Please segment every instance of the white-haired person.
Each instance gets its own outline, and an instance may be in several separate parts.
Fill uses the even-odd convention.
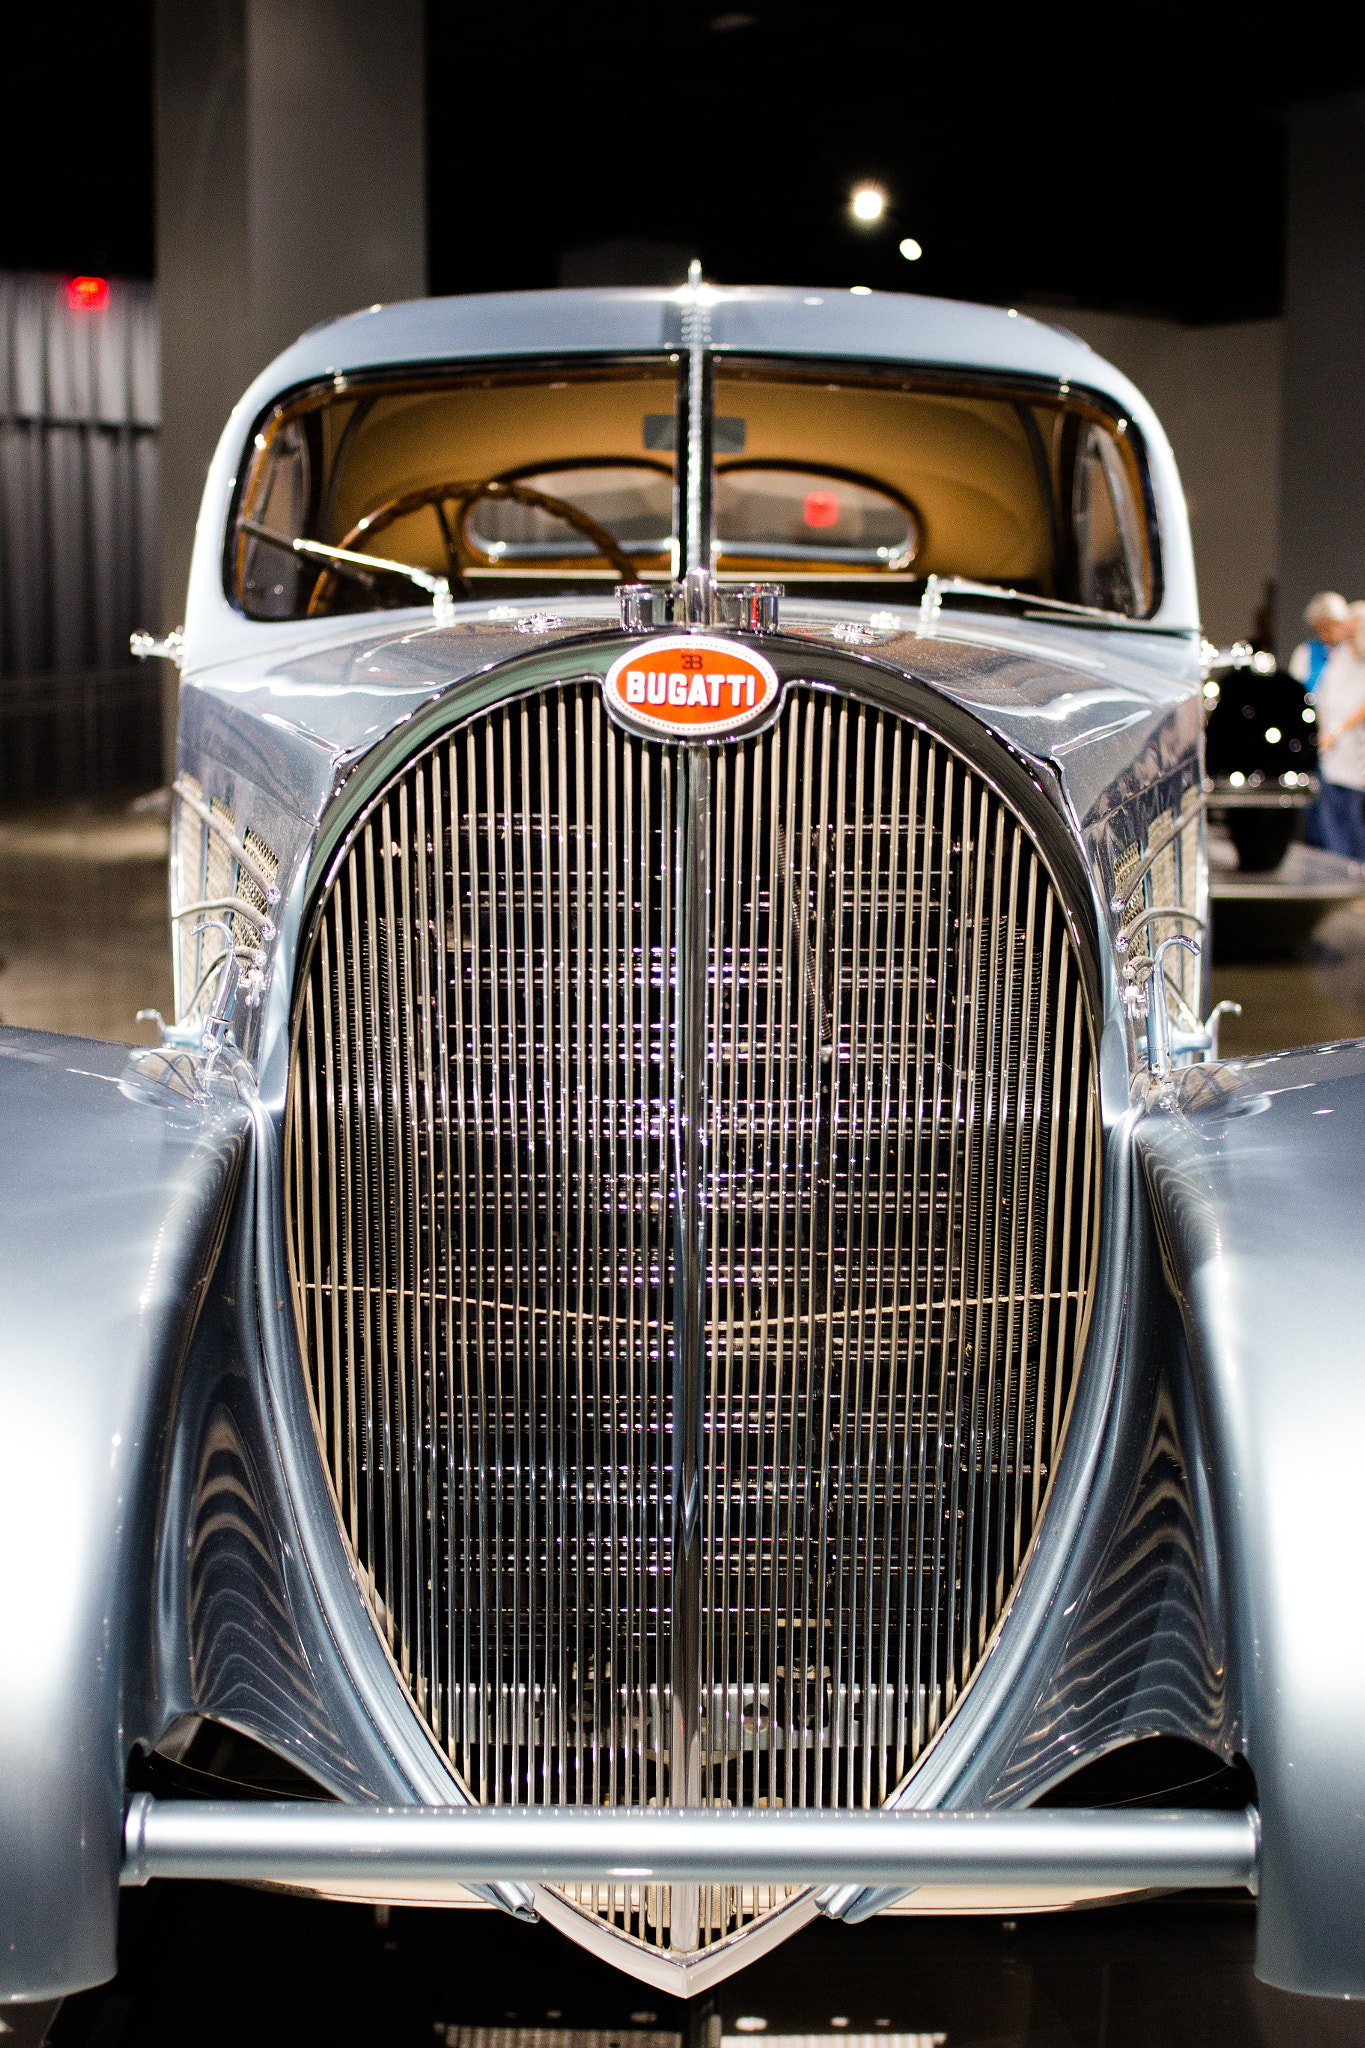
[[[1348,606],[1345,637],[1335,646],[1322,669],[1315,694],[1319,759],[1319,795],[1306,823],[1306,835],[1311,843],[1365,864],[1365,601]]]
[[[1295,647],[1288,661],[1288,673],[1312,696],[1332,651],[1345,640],[1349,631],[1349,606],[1341,593],[1325,590],[1312,597],[1304,612],[1304,621],[1309,629],[1309,637]]]

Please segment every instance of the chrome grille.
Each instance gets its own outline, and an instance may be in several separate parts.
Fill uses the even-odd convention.
[[[794,685],[768,733],[698,754],[620,732],[587,683],[516,700],[442,737],[403,767],[351,831],[322,894],[300,978],[287,1132],[287,1206],[300,1332],[322,1453],[372,1612],[412,1698],[472,1795],[487,1802],[871,1805],[887,1799],[939,1729],[975,1668],[1011,1594],[1047,1492],[1083,1338],[1096,1247],[1098,1127],[1089,1011],[1071,928],[1033,836],[981,771],[923,726],[819,688]],[[779,1901],[771,1891],[585,1890],[579,1902],[652,1945],[704,1946]]]

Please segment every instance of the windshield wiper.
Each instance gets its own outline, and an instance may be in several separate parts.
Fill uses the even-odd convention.
[[[454,616],[454,603],[447,578],[395,560],[377,557],[303,538],[292,538],[276,533],[254,521],[243,519],[239,523],[246,532],[285,551],[316,557],[346,568],[399,574],[432,595],[434,613],[438,623],[449,623]]]
[[[919,608],[922,623],[932,620],[941,609],[944,597],[982,597],[1020,607],[1020,616],[1035,616],[1061,624],[1073,623],[1101,627],[1105,629],[1185,636],[1185,628],[1159,626],[1118,613],[1080,603],[1024,593],[1007,586],[959,577],[939,577],[931,574],[926,581]]]

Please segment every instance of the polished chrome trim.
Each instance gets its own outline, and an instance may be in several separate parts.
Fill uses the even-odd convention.
[[[158,1800],[143,1791],[133,1795],[125,1817],[121,1883],[133,1887],[158,1878],[310,1884],[403,1881],[701,1884],[1056,1885],[1150,1888],[1256,1888],[1260,1821],[1254,1807],[1234,1812],[1183,1809],[872,1810],[845,1813],[780,1811],[559,1808],[492,1811],[475,1807],[371,1807],[313,1802]]]
[[[208,899],[188,904],[170,913],[170,923],[174,923],[207,912],[224,911],[243,918],[254,927],[260,936],[268,939],[275,935],[275,927],[268,918],[245,899],[235,896]]]
[[[696,570],[680,581],[617,585],[621,629],[629,633],[644,633],[689,624],[759,634],[777,631],[783,586],[767,582],[717,583],[708,570]]]
[[[802,575],[805,562],[818,561],[826,565],[819,573],[837,582],[841,572],[868,566],[890,576],[902,570],[914,559],[915,549],[861,549],[831,544],[826,547],[755,539],[747,543],[718,541],[714,550],[715,565],[719,569],[727,559],[740,561],[758,559],[766,563],[789,564],[794,573]]]
[[[187,806],[224,845],[248,877],[260,889],[268,906],[272,907],[280,901],[280,892],[273,878],[260,866],[241,840],[189,785],[189,778],[182,776],[173,783],[173,791],[182,805]]]
[[[169,660],[178,670],[184,667],[184,638],[183,627],[176,627],[161,638],[144,629],[131,631],[129,638],[130,654],[139,661],[155,658]]]
[[[1171,1039],[1167,1001],[1168,987],[1180,1001],[1180,991],[1169,983],[1164,968],[1164,957],[1170,950],[1183,949],[1197,955],[1199,948],[1187,935],[1176,934],[1159,941],[1153,949],[1150,961],[1133,964],[1147,967],[1147,1058],[1149,1072],[1159,1077],[1166,1077],[1171,1071]]]
[[[1116,894],[1110,904],[1111,911],[1118,917],[1143,886],[1156,861],[1177,841],[1215,798],[1206,792],[1197,795],[1195,801],[1179,810],[1172,824],[1149,843],[1141,863],[1127,880],[1121,895]]]
[[[776,722],[733,747],[703,751],[713,799],[699,831],[689,751],[617,733],[590,683],[576,680],[489,704],[400,760],[333,858],[304,959],[355,888],[347,873],[373,841],[384,907],[373,938],[389,960],[382,1018],[432,946],[455,1017],[435,1022],[461,1102],[429,1139],[449,1216],[436,1276],[459,1358],[445,1378],[445,1445],[465,1466],[443,1479],[469,1506],[468,1542],[448,1560],[445,1702],[422,1699],[421,1644],[402,1632],[402,1586],[370,1583],[374,1612],[419,1714],[475,1796],[557,1804],[675,1798],[668,1767],[692,1753],[671,1725],[667,1659],[704,1592],[706,1609],[690,1671],[703,1756],[698,1797],[867,1807],[892,1795],[965,1691],[1043,1504],[1040,1474],[1020,1493],[1020,1447],[1053,1468],[1093,1280],[1093,1034],[1075,912],[1015,799],[932,716],[847,688],[793,681]],[[1031,1225],[1046,1244],[1063,1160],[1029,1118],[1070,1068],[1075,1110],[1067,1125],[1071,1249],[1042,1291],[1061,1328],[1046,1427],[1022,1395],[1015,1361],[962,1348],[972,1324],[1002,1332],[1040,1311],[1014,1296],[1012,1244],[1025,1225],[1033,1166],[1049,1163],[1050,1200]],[[662,1215],[696,1226],[681,1255],[703,1279],[713,1344],[696,1369],[711,1416],[699,1455],[702,1591],[672,1614],[671,1484],[686,1463],[687,1358],[660,1329],[672,1275],[648,1241]],[[362,1325],[399,1316],[393,1423],[422,1441],[409,1280],[359,1290]],[[450,907],[431,919],[387,870],[415,856],[401,807],[427,779],[451,832],[416,832]],[[658,1947],[671,1930],[625,1886],[598,1884],[577,1902]],[[405,1083],[376,1179],[413,1193],[411,1087]],[[950,1216],[998,1186],[1020,1214],[970,1248]],[[1020,982],[1031,927],[1056,937],[1057,1005]],[[717,1882],[697,1900],[701,1943],[782,1897],[738,1905]],[[950,1530],[957,1527],[969,1463],[991,1496],[959,1577]],[[974,1109],[1032,1140],[980,1163],[962,1122]],[[317,1274],[295,1271],[302,1350],[315,1376]],[[682,1376],[682,1413],[641,1412],[645,1375]],[[497,1661],[520,1658],[522,1597],[545,1661],[533,1684]],[[412,1021],[389,1017],[387,1088],[396,1089]],[[299,1002],[291,1115],[326,1093],[300,1084],[306,1008]],[[521,1060],[530,1090],[546,1096],[520,1138]],[[548,1520],[523,1540],[520,1501],[544,1500]],[[378,1213],[347,1240],[380,1254]],[[545,1746],[544,1764],[521,1780],[515,1750]],[[988,1017],[1025,1019],[1017,1054]],[[831,1688],[815,1638],[822,1628],[839,1654]],[[415,1224],[402,1272],[427,1270]],[[1005,1040],[1005,1092],[984,1046]],[[1057,1015],[1045,1069],[1037,1033]],[[903,1442],[886,1455],[883,1409]],[[867,1151],[891,1131],[892,1161]],[[671,1939],[691,1931],[681,1900]]]
[[[697,569],[711,570],[712,524],[712,432],[711,375],[708,355],[710,340],[710,306],[704,295],[700,262],[691,262],[682,314],[682,337],[687,359],[685,382],[679,388],[685,412],[684,430],[676,436],[681,471],[678,481],[681,517],[682,558],[679,567],[684,576]]]
[[[1206,920],[1192,911],[1175,906],[1158,905],[1144,911],[1137,916],[1125,922],[1115,941],[1115,949],[1121,956],[1131,949],[1136,934],[1148,923],[1163,920],[1188,923],[1198,926],[1202,932],[1208,928]]]
[[[749,1888],[752,1895],[775,1896],[782,1902],[758,1919],[751,1920],[687,1957],[674,1957],[666,1948],[649,1945],[637,1935],[624,1936],[616,1925],[576,1899],[575,1890],[590,1900],[598,1895],[593,1888],[544,1886],[527,1888],[539,1918],[615,1969],[627,1971],[633,1979],[673,1996],[695,1997],[770,1952],[818,1916],[817,1893],[802,1888],[786,1893],[758,1887]],[[652,1889],[635,1883],[610,1888],[621,1916]]]
[[[675,1328],[672,1446],[670,1652],[671,1736],[668,1801],[672,1807],[696,1807],[702,1800],[702,1470],[706,1328],[705,1291],[708,1251],[705,1201],[709,1146],[709,1113],[707,1095],[711,885],[711,758],[705,746],[692,746],[679,756],[680,799],[676,828],[676,895],[679,912],[677,974],[677,1085],[673,1100]],[[693,1888],[675,1889],[670,1914],[671,1945],[687,1953],[699,1942],[699,1903]]]

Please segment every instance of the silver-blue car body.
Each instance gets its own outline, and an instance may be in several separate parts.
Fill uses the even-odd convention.
[[[11,1561],[0,1596],[0,1999],[46,1999],[114,1973],[120,1884],[178,1873],[543,1917],[660,1988],[700,1991],[820,1913],[1026,1911],[1201,1883],[1256,1891],[1258,1973],[1288,1990],[1365,1994],[1365,1674],[1357,1636],[1365,1055],[1356,1043],[1220,1061],[1206,993],[1201,641],[1188,523],[1170,447],[1140,393],[1071,335],[1012,312],[882,295],[709,287],[557,293],[379,307],[307,334],[252,385],[226,427],[204,491],[184,627],[170,882],[178,1014],[154,1051],[0,1030],[0,1516]],[[1105,1793],[1096,1767],[1138,1752],[1203,1756],[1222,1804],[1168,1781],[1136,1806]],[[223,1734],[280,1768],[274,1781],[212,1761]]]

